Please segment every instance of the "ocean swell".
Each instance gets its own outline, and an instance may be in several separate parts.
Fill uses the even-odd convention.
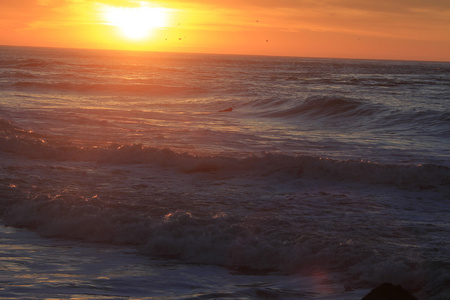
[[[293,100],[285,99],[266,99],[254,101],[247,104],[252,108],[252,114],[265,118],[277,118],[288,121],[300,122],[309,128],[326,127],[333,127],[340,128],[344,130],[351,130],[357,128],[370,132],[403,132],[409,129],[418,134],[423,134],[435,136],[447,136],[450,132],[450,117],[449,112],[437,109],[428,109],[424,110],[413,108],[391,106],[374,103],[364,99],[359,99],[336,95],[315,95],[300,99]]]
[[[299,115],[304,115],[314,117],[332,117],[336,118],[358,116],[369,116],[375,114],[380,111],[381,107],[374,105],[367,104],[360,100],[352,98],[339,96],[317,95],[308,97],[298,103],[298,101],[292,102],[285,104],[277,105],[273,108],[261,114],[261,116],[282,118],[287,117],[295,117]]]

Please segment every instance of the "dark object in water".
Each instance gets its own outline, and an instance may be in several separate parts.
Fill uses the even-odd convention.
[[[233,110],[232,107],[229,107],[229,108],[219,111],[220,112],[231,112]]]
[[[389,283],[384,283],[374,289],[361,300],[419,300],[404,289],[399,285],[394,286],[393,284]]]

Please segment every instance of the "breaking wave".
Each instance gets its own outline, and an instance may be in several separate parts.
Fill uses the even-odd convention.
[[[416,165],[388,164],[377,163],[366,161],[329,159],[318,156],[298,155],[294,156],[275,153],[261,153],[242,158],[222,156],[199,156],[186,153],[182,153],[166,148],[150,147],[140,144],[119,145],[115,144],[103,147],[90,147],[76,146],[68,142],[43,135],[17,127],[5,120],[1,120],[0,125],[0,147],[1,151],[34,159],[45,159],[63,161],[92,161],[100,163],[119,164],[154,164],[158,166],[175,168],[184,173],[211,172],[234,173],[250,172],[264,176],[275,173],[289,174],[290,176],[315,179],[362,182],[373,184],[410,185],[425,188],[431,188],[437,185],[445,185],[450,184],[450,168],[433,164]]]
[[[300,273],[312,275],[317,272],[327,272],[353,270],[344,280],[353,287],[369,286],[377,283],[378,278],[388,278],[406,285],[414,287],[422,286],[427,274],[419,268],[420,262],[373,250],[362,241],[346,239],[342,236],[321,235],[319,228],[321,224],[307,221],[297,224],[278,215],[238,216],[222,213],[200,216],[193,211],[160,209],[124,203],[111,203],[105,199],[65,193],[56,195],[40,194],[27,194],[12,188],[1,188],[4,197],[0,197],[0,213],[7,224],[36,230],[43,237],[54,237],[122,245],[136,245],[143,253],[153,257],[177,259],[189,263],[213,264],[220,265],[239,271],[278,272],[284,274]],[[170,199],[174,202],[184,199]],[[388,254],[392,258],[386,261]],[[150,198],[148,202],[155,201]]]

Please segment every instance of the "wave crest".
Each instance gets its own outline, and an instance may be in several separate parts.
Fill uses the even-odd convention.
[[[450,185],[450,168],[433,164],[416,165],[386,164],[354,160],[339,160],[307,155],[289,155],[273,153],[263,153],[242,158],[222,156],[199,156],[187,153],[180,153],[168,148],[151,147],[140,144],[119,145],[115,144],[103,147],[89,147],[77,146],[70,143],[21,129],[4,120],[0,120],[0,151],[35,159],[45,159],[65,161],[89,161],[112,164],[151,164],[161,167],[170,167],[178,169],[181,173],[215,172],[226,174],[252,174],[256,176],[270,176],[274,174],[283,174],[292,178],[305,178],[321,180],[330,180],[360,182],[372,184],[410,185],[426,189],[442,185]]]

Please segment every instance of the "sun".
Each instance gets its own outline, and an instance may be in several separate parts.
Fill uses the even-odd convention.
[[[107,24],[115,26],[119,28],[124,36],[127,38],[135,40],[141,40],[149,36],[152,30],[156,28],[165,27],[167,24],[168,14],[168,10],[164,8],[143,6],[139,7],[117,7],[106,5],[102,6],[102,15]]]

